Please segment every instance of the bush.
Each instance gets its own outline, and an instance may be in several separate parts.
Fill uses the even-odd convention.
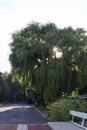
[[[78,111],[87,113],[87,101],[84,99],[80,99],[80,102]]]
[[[54,121],[69,121],[71,118],[70,114],[70,110],[73,110],[86,112],[87,110],[86,111],[87,107],[87,103],[85,101],[81,100],[82,101],[75,99],[60,99],[60,100],[53,103],[47,106],[48,110],[50,114],[50,118]]]

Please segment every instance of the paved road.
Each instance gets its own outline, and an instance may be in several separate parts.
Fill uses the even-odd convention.
[[[0,107],[0,124],[42,124],[46,122],[46,119],[36,110],[34,106],[29,105],[25,104],[10,104],[6,105],[2,107]]]

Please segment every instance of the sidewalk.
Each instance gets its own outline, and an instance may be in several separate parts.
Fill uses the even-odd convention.
[[[69,122],[48,122],[48,126],[53,130],[83,130],[83,129]]]

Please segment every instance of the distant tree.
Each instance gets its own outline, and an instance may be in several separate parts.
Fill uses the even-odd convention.
[[[22,87],[16,78],[13,82],[12,76],[11,72],[10,75],[9,73],[6,79],[6,80],[8,87],[9,92],[8,90],[9,93],[8,100],[10,102],[16,102],[24,99],[25,94],[24,93],[22,89]]]
[[[5,72],[6,73],[1,73],[0,71],[0,102],[13,102],[23,100],[25,97],[25,95],[23,91],[22,87],[18,81],[17,78],[13,83],[12,78],[12,74],[11,73],[9,74]]]

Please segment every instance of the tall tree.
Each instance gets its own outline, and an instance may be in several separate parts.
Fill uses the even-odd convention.
[[[62,91],[65,91],[69,93],[75,88],[77,87],[81,88],[85,83],[86,85],[86,81],[85,77],[83,80],[82,76],[86,76],[87,74],[86,60],[85,60],[87,56],[87,38],[86,33],[83,29],[79,28],[75,30],[70,27],[62,29],[56,28],[55,24],[51,23],[44,25],[36,23],[31,23],[26,27],[12,34],[12,42],[10,46],[12,52],[9,58],[12,66],[12,70],[14,75],[18,78],[21,83],[25,85],[25,92],[29,95],[31,94],[29,93],[39,94],[42,99],[43,97],[45,101],[51,100],[55,100],[58,96],[61,96]]]

